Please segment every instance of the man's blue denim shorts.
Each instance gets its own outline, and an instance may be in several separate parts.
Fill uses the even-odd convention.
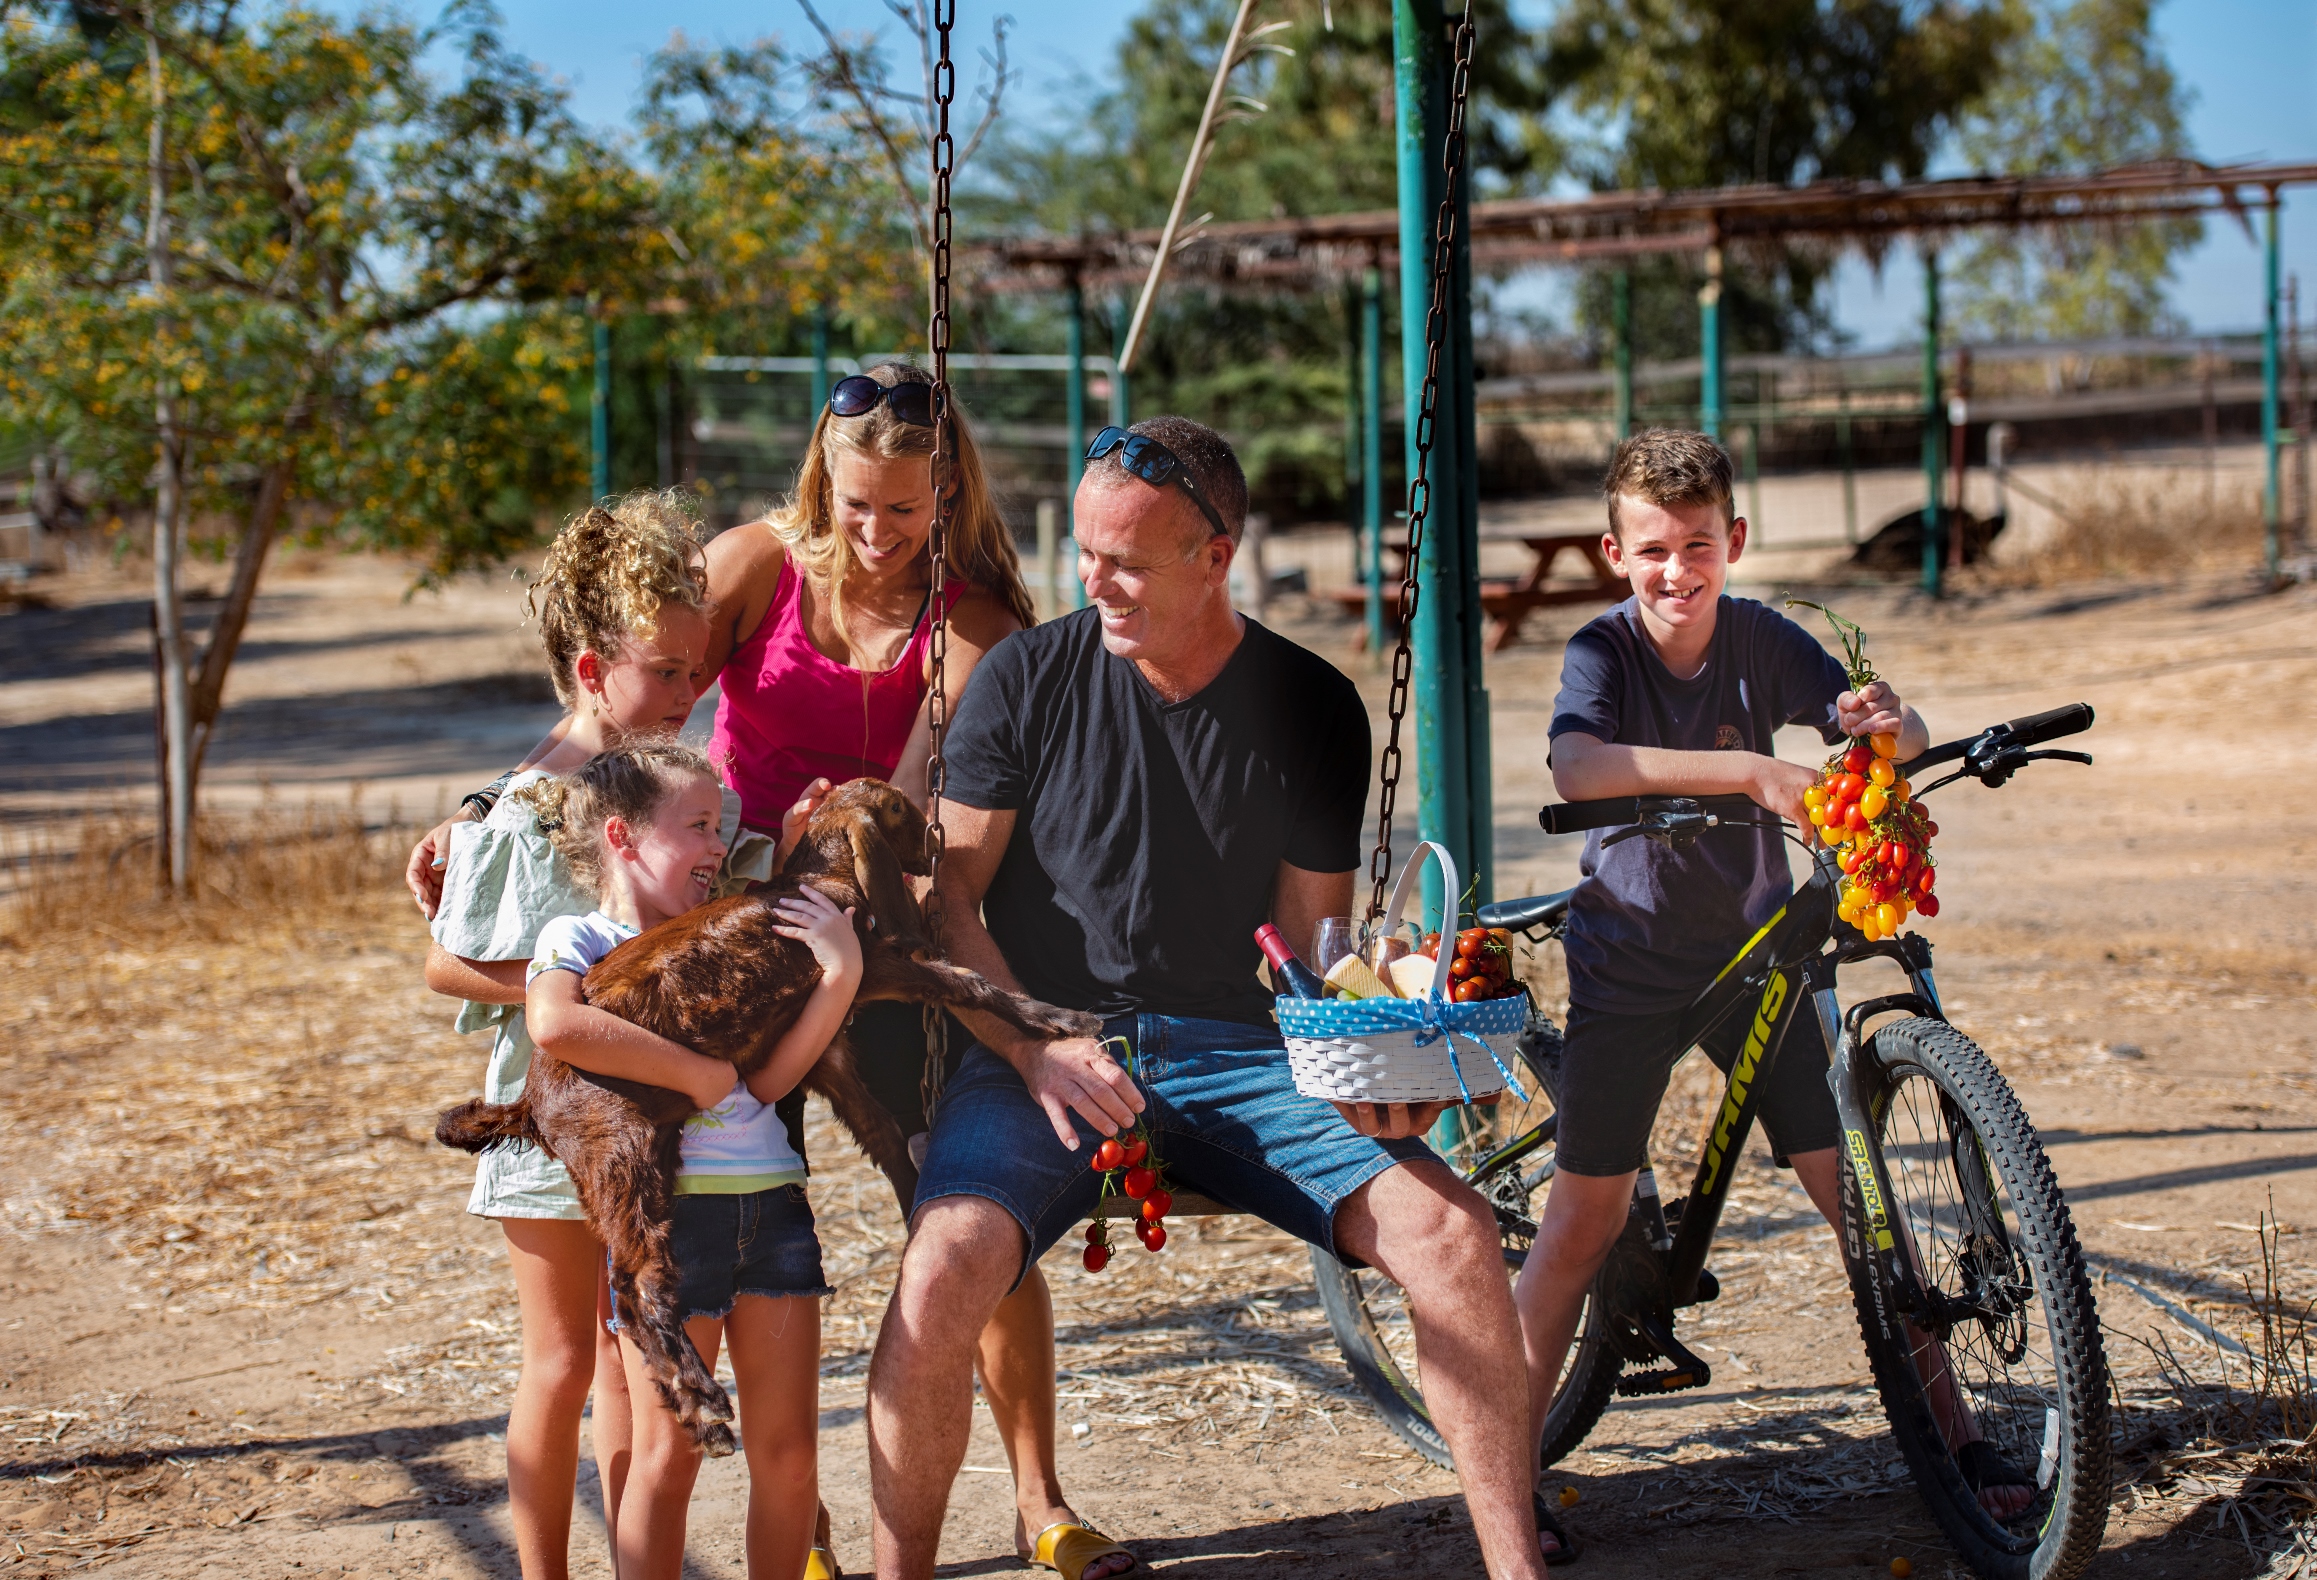
[[[1336,1209],[1353,1192],[1398,1163],[1435,1156],[1420,1138],[1380,1140],[1359,1135],[1329,1103],[1296,1092],[1283,1042],[1274,1027],[1144,1014],[1118,1016],[1104,1025],[1105,1036],[1124,1037],[1133,1051],[1132,1074],[1147,1103],[1143,1116],[1173,1189],[1200,1192],[1341,1256],[1332,1236]],[[977,1043],[942,1090],[915,1201],[916,1210],[940,1196],[977,1195],[999,1204],[1020,1224],[1027,1238],[1022,1272],[1091,1212],[1100,1189],[1089,1158],[1102,1136],[1074,1113],[1080,1148],[1068,1151],[1012,1065]]]

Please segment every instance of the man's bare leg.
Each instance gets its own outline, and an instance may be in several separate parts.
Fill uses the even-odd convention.
[[[881,1580],[925,1580],[933,1574],[949,1492],[964,1458],[971,1425],[974,1365],[980,1337],[1013,1283],[1025,1250],[1022,1230],[1009,1213],[987,1198],[960,1195],[937,1198],[916,1212],[900,1274],[874,1349],[868,1391],[875,1565]]]
[[[1497,1229],[1487,1206],[1438,1162],[1418,1161],[1393,1167],[1345,1200],[1334,1219],[1338,1246],[1399,1282],[1409,1299],[1426,1404],[1453,1452],[1488,1574],[1498,1580],[1536,1580],[1545,1573],[1534,1517],[1529,1422],[1521,1395],[1507,1386],[1522,1365],[1518,1324],[1503,1266]]]

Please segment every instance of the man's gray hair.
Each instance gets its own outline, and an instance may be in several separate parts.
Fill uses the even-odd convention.
[[[1185,417],[1166,415],[1135,422],[1128,432],[1156,440],[1175,456],[1199,493],[1215,510],[1235,545],[1242,537],[1249,499],[1246,477],[1230,443],[1217,431]],[[1089,475],[1099,486],[1107,488],[1128,484],[1146,488],[1151,486],[1126,469],[1119,450],[1092,464]]]

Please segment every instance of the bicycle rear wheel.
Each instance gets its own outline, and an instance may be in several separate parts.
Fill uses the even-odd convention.
[[[1887,1415],[1919,1489],[1935,1518],[1976,1574],[2007,1580],[2073,1580],[2098,1552],[2110,1491],[2108,1378],[2095,1308],[2066,1204],[2026,1113],[1983,1050],[1943,1021],[1917,1017],[1882,1025],[1861,1051],[1860,1087],[1874,1133],[1850,1138],[1854,1165],[1862,1148],[1878,1160],[1889,1187],[1888,1227],[1916,1272],[1923,1299],[1913,1312],[1875,1255],[1865,1197],[1856,1168],[1843,1172],[1843,1230],[1860,1324]],[[1992,1512],[1981,1506],[1979,1487],[2006,1486],[2021,1506]]]
[[[1529,1091],[1525,1100],[1508,1091],[1494,1108],[1463,1111],[1466,1122],[1443,1157],[1492,1204],[1509,1274],[1517,1275],[1534,1237],[1536,1219],[1554,1171],[1553,1141],[1492,1168],[1481,1167],[1507,1143],[1549,1124],[1557,1104],[1561,1034],[1551,1021],[1534,1013],[1519,1046]],[[1385,1423],[1406,1443],[1437,1464],[1452,1468],[1451,1456],[1422,1399],[1414,1335],[1403,1291],[1378,1271],[1349,1269],[1327,1252],[1314,1248],[1312,1267],[1321,1302],[1348,1369]],[[1611,1346],[1599,1303],[1590,1296],[1543,1431],[1544,1464],[1552,1464],[1576,1446],[1592,1428],[1611,1398],[1621,1362]]]

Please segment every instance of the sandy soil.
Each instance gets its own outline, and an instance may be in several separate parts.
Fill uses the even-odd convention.
[[[424,932],[388,886],[311,916],[224,915],[189,933],[119,905],[84,932],[18,926],[0,1029],[10,1100],[0,1119],[0,1567],[41,1575],[87,1566],[152,1577],[512,1574],[501,1476],[516,1317],[495,1229],[462,1214],[467,1163],[426,1140],[436,1109],[472,1091],[481,1056],[416,980]],[[2157,1303],[2242,1335],[2254,1216],[2274,1201],[2289,1273],[2306,1294],[2317,1201],[2317,1021],[2312,1021],[2309,782],[2317,750],[2291,723],[2317,675],[2317,597],[2213,580],[1991,595],[1930,609],[1887,589],[1841,589],[1881,665],[1945,735],[2077,697],[2097,705],[2096,769],[2045,768],[2002,792],[1945,791],[1940,974],[1955,1018],[1995,1054],[2041,1126],[2099,1276],[2127,1448],[2103,1573],[2220,1576],[2262,1572],[2259,1501],[2240,1541],[2233,1484],[2168,1460],[2213,1397],[2174,1389],[2136,1339],[2162,1336],[2209,1379],[2218,1354]],[[1065,1478],[1083,1512],[1178,1574],[1477,1574],[1455,1482],[1385,1433],[1345,1381],[1296,1244],[1248,1220],[1216,1219],[1093,1280],[1057,1255]],[[1718,1366],[1712,1390],[1613,1411],[1556,1478],[1576,1490],[1588,1571],[1606,1576],[1854,1572],[1905,1556],[1926,1576],[1954,1570],[1883,1432],[1827,1231],[1756,1144],[1714,1260],[1726,1295],[1683,1325]],[[260,610],[211,783],[227,803],[302,783],[333,799],[362,779],[374,820],[490,774],[551,715],[499,581],[403,601],[396,566],[319,561],[278,580]],[[0,614],[0,804],[19,826],[138,780],[151,742],[142,606],[127,574],[56,587],[56,608]],[[867,1567],[863,1375],[901,1237],[889,1192],[820,1124],[815,1189],[832,1276],[822,1402],[823,1483],[848,1565]],[[1584,610],[1560,612],[1492,666],[1500,894],[1568,882],[1575,852],[1534,827],[1559,642]],[[979,1429],[951,1509],[944,1573],[1012,1570],[1007,1482],[995,1438]],[[738,1576],[742,1467],[725,1460],[702,1477],[689,1573]],[[1279,620],[1383,693],[1341,628],[1288,603]],[[1682,1152],[1708,1097],[1694,1061],[1666,1105],[1660,1154]],[[584,1518],[575,1572],[607,1572]]]

